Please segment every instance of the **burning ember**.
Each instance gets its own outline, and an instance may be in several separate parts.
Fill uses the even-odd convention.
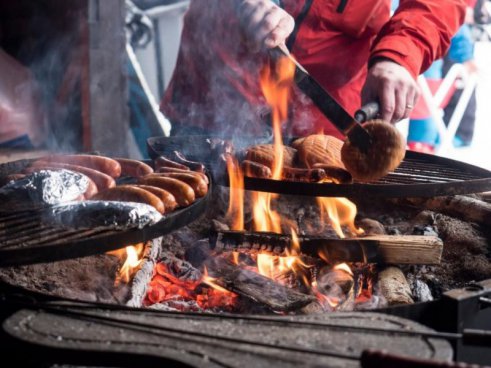
[[[172,270],[164,263],[158,263],[155,268],[155,274],[150,283],[146,298],[144,304],[148,306],[159,303],[165,305],[169,308],[184,311],[197,311],[218,308],[222,310],[232,310],[236,304],[237,295],[223,288],[216,284],[215,279],[209,276],[206,267],[200,279],[194,280],[184,280],[175,276]]]

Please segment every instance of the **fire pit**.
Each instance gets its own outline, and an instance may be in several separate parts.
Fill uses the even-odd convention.
[[[261,160],[253,161],[254,155],[237,151],[225,140],[205,139],[209,151],[193,154],[185,151],[185,147],[197,148],[181,138],[182,147],[176,148],[177,142],[171,142],[156,161],[164,171],[195,182],[196,175],[186,176],[186,171],[202,171],[202,164],[186,160],[204,160],[218,183],[226,171],[228,187],[217,186],[206,202],[207,214],[188,226],[178,220],[170,221],[166,230],[175,230],[166,236],[150,231],[139,241],[121,232],[121,244],[98,247],[97,238],[86,239],[100,252],[123,248],[116,252],[92,255],[81,260],[56,257],[60,262],[7,267],[0,270],[0,281],[12,287],[20,287],[56,299],[37,303],[20,300],[26,308],[7,320],[5,330],[17,339],[49,348],[68,349],[79,357],[81,351],[94,350],[103,358],[121,354],[157,357],[188,365],[238,366],[246,362],[254,366],[273,365],[323,364],[329,366],[382,366],[375,361],[384,361],[388,367],[405,361],[401,356],[448,360],[451,356],[448,341],[452,342],[457,358],[473,359],[466,350],[470,342],[483,359],[490,352],[479,347],[488,343],[489,332],[475,329],[489,324],[489,296],[491,292],[491,267],[488,242],[490,234],[482,225],[489,224],[491,208],[482,195],[421,199],[405,198],[428,189],[427,196],[489,190],[491,173],[459,163],[409,154],[400,169],[376,184],[348,183],[348,176],[327,176],[331,166],[301,168],[294,166],[294,148],[283,145],[279,127],[282,112],[273,103],[273,143],[252,147]],[[388,314],[403,316],[441,330],[437,332]],[[267,178],[253,178],[248,169],[255,164]],[[324,197],[330,190],[339,191],[356,198]],[[86,244],[63,242],[61,249],[81,249]],[[368,350],[382,346],[397,356],[393,357]],[[8,237],[12,218],[8,217],[3,229]],[[362,193],[378,193],[376,197],[362,197]],[[71,257],[92,254],[72,252]]]

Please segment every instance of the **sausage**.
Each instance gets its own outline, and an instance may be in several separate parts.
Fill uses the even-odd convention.
[[[185,165],[175,162],[163,156],[161,156],[154,160],[156,170],[158,170],[162,168],[175,168],[183,170],[190,171],[191,169]]]
[[[154,171],[150,166],[140,161],[131,159],[123,158],[113,158],[121,165],[121,175],[124,176],[139,177],[147,175],[153,173]]]
[[[343,184],[347,184],[352,183],[353,179],[351,173],[343,168],[331,165],[322,164],[318,163],[320,164],[314,164],[313,167],[322,169],[325,171],[327,178],[331,178],[336,180],[338,183]]]
[[[242,171],[244,172],[246,176],[260,178],[271,178],[272,174],[271,169],[265,165],[264,165],[260,163],[248,160],[244,160],[241,164]]]
[[[288,180],[299,181],[314,182],[318,182],[322,180],[328,178],[324,170],[320,168],[308,169],[298,168],[284,167],[282,171],[282,175],[284,179]]]
[[[179,206],[187,206],[193,203],[196,197],[194,192],[191,186],[180,180],[172,178],[166,177],[157,177],[152,174],[147,177],[143,177],[138,179],[139,183],[146,185],[155,186],[168,191],[173,194]]]
[[[164,204],[165,208],[167,212],[173,210],[177,207],[177,203],[175,198],[173,194],[168,191],[165,190],[158,187],[146,185],[135,185],[135,186],[143,189],[148,191],[152,193],[161,199]]]
[[[184,173],[156,173],[149,176],[162,177],[167,177],[177,179],[182,181],[188,184],[194,190],[196,197],[202,197],[206,195],[208,191],[208,186],[206,182],[200,177],[196,175]]]
[[[98,188],[94,181],[88,177],[88,185],[87,189],[84,194],[84,199],[89,199],[93,196],[98,193]]]
[[[209,184],[209,180],[206,174],[199,172],[192,171],[188,170],[183,170],[176,168],[162,167],[155,173],[185,173],[198,176],[204,180],[206,184]]]
[[[114,178],[120,177],[121,171],[121,165],[117,161],[107,157],[95,155],[77,154],[79,155],[53,155],[44,157],[39,160],[51,163],[60,163],[77,165],[100,171]]]
[[[205,173],[205,167],[202,163],[187,160],[186,158],[181,152],[177,151],[173,151],[173,158],[179,163],[188,167],[193,171]]]
[[[0,179],[0,187],[5,185],[12,181],[18,180],[23,178],[27,175],[20,173],[13,173],[15,174],[10,174]]]
[[[123,185],[108,189],[93,196],[90,200],[104,200],[111,201],[134,202],[147,204],[153,206],[159,213],[163,214],[165,211],[165,207],[163,202],[154,194],[141,188],[135,186],[129,185]]]
[[[65,169],[78,172],[85,175],[93,181],[97,187],[99,192],[116,186],[115,180],[110,176],[104,173],[97,170],[82,166],[78,165],[61,163],[51,162],[47,162],[43,160],[38,160],[33,163],[30,167],[38,170],[41,169]]]

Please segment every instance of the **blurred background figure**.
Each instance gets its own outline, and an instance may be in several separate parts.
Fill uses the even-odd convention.
[[[475,40],[473,36],[471,27],[477,24],[484,24],[489,22],[490,18],[485,6],[486,0],[469,0],[467,9],[466,22],[459,30],[452,40],[450,48],[443,60],[436,61],[424,74],[425,80],[433,94],[438,89],[443,79],[455,64],[463,64],[465,75],[471,75],[478,72],[474,59],[474,48]],[[441,139],[437,123],[431,114],[431,110],[428,106],[428,101],[421,97],[410,118],[408,137],[408,147],[412,150],[427,153],[434,153]],[[476,89],[473,89],[470,97],[453,140],[453,147],[469,147],[473,140],[476,115]],[[459,77],[454,83],[438,108],[442,109],[444,123],[448,126],[451,118],[462,96],[465,81]]]
[[[39,104],[39,89],[29,69],[28,69],[0,48],[0,148],[11,148],[26,149],[38,145],[42,142],[45,131],[45,123],[44,114]]]

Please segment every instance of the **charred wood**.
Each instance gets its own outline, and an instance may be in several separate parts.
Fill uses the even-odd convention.
[[[214,282],[231,291],[265,305],[275,311],[294,311],[306,306],[315,301],[315,297],[298,292],[281,285],[270,279],[251,271],[236,266],[223,259],[215,258],[210,260],[207,264],[211,275],[217,279]]]
[[[469,196],[458,195],[454,196],[450,196],[429,198],[406,198],[393,200],[398,204],[410,206],[439,212],[450,216],[484,225],[491,225],[491,204],[479,199]]]

